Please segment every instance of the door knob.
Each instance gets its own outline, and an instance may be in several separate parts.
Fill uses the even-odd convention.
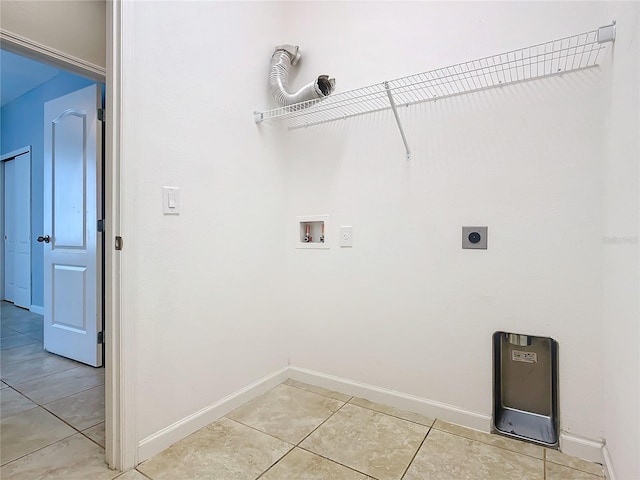
[[[37,239],[38,242],[42,243],[42,242],[46,243],[50,243],[50,236],[48,235],[44,235],[46,236],[39,236]]]

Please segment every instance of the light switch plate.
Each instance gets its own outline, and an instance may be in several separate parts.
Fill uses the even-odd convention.
[[[179,215],[180,211],[180,204],[179,187],[162,186],[163,196],[163,211],[164,215]]]
[[[488,226],[462,226],[462,249],[487,249],[488,231]]]
[[[340,247],[353,247],[353,226],[340,226],[339,239]]]

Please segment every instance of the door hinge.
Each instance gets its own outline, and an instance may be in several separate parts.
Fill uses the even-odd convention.
[[[104,344],[104,333],[103,331],[99,331],[98,333],[97,331],[97,343],[100,344]]]
[[[122,237],[118,236],[116,236],[115,239],[115,250],[122,250],[123,245],[123,241]]]
[[[99,121],[105,121],[106,115],[105,110],[101,108],[97,110],[97,117]]]
[[[105,221],[104,219],[101,219],[97,220],[97,231],[100,232],[104,233],[105,231]]]

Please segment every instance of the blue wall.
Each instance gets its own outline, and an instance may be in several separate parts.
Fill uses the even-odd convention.
[[[43,250],[42,245],[36,241],[37,236],[43,234],[43,208],[43,166],[44,144],[44,103],[53,99],[95,83],[94,81],[64,72],[60,72],[57,76],[15,100],[7,104],[0,109],[0,153],[4,154],[28,145],[32,145],[32,175],[31,186],[32,208],[31,230],[32,234],[32,305],[43,306]]]

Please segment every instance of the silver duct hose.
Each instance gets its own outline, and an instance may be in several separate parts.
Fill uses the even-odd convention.
[[[290,45],[282,45],[276,47],[271,60],[270,83],[272,94],[279,105],[286,106],[306,101],[325,97],[331,94],[335,87],[335,79],[331,79],[326,75],[321,75],[314,81],[306,85],[294,93],[289,93],[288,77],[291,66],[296,64],[300,58],[298,51],[299,47]]]

